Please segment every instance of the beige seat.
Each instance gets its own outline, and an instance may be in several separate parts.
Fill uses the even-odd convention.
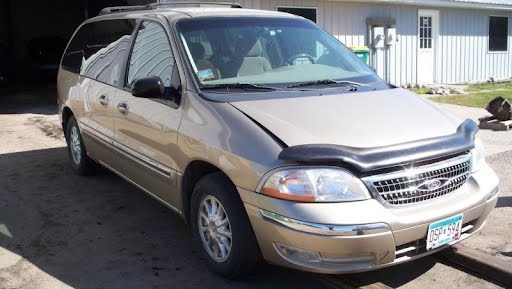
[[[266,58],[262,56],[262,47],[261,42],[257,41],[244,59],[242,64],[238,72],[238,76],[243,76],[260,74],[264,72],[272,69],[270,62]]]
[[[213,73],[215,77],[215,79],[219,79],[219,74],[217,70],[209,60],[205,59],[205,50],[202,44],[198,43],[189,43],[188,45],[193,58],[197,68],[199,72],[200,71],[210,69]]]

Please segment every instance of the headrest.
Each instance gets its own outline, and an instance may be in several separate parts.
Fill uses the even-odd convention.
[[[262,46],[259,40],[257,40],[254,45],[249,52],[248,51],[247,57],[258,57],[262,55]]]
[[[202,59],[203,59],[205,54],[205,50],[202,44],[198,43],[188,43],[188,46],[192,55],[192,56],[195,60]]]

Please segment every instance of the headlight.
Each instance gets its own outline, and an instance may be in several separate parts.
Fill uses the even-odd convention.
[[[479,170],[485,162],[484,149],[483,143],[482,142],[479,138],[475,138],[475,147],[472,151],[472,172],[475,172]]]
[[[261,189],[261,193],[270,196],[283,199],[302,202],[334,202],[353,201],[369,199],[370,195],[367,189],[360,179],[356,177],[349,172],[341,169],[319,168],[303,168],[291,169],[284,169],[273,174],[267,179]]]

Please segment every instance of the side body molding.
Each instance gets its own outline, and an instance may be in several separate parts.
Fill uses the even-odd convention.
[[[310,144],[294,146],[283,149],[279,155],[282,160],[313,164],[320,163],[334,163],[339,162],[346,163],[362,173],[411,163],[424,161],[464,152],[474,148],[474,142],[476,134],[478,130],[478,126],[474,121],[467,119],[458,127],[456,133],[449,135],[408,142],[384,147],[368,148],[357,148],[339,145],[319,144]]]

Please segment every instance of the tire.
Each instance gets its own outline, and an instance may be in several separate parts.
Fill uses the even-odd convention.
[[[196,242],[209,268],[214,272],[225,277],[232,279],[244,277],[255,271],[261,262],[261,255],[259,247],[251,225],[245,209],[236,189],[229,179],[221,173],[212,173],[199,180],[194,189],[192,194],[190,214],[191,225]],[[207,216],[204,204],[211,204],[214,200],[218,201],[224,210],[225,214],[220,213],[220,218],[211,220],[209,228],[221,223],[227,215],[228,223],[217,229],[213,229],[207,232],[201,232],[200,227],[207,223],[206,218],[200,216],[200,212]],[[213,233],[216,237],[227,248],[226,243],[231,245],[231,249],[227,256],[216,258],[215,253],[212,247],[217,247],[218,251],[218,255],[222,255],[219,243],[214,240],[215,238],[209,238],[212,240],[210,249],[207,248],[207,236]],[[231,233],[231,240],[224,235],[228,228]],[[198,224],[201,220],[202,225]]]
[[[88,157],[78,125],[74,116],[71,116],[67,123],[66,132],[65,133],[68,151],[68,154],[73,171],[77,174],[82,176],[91,175],[95,173],[97,169],[96,165],[93,160]]]

